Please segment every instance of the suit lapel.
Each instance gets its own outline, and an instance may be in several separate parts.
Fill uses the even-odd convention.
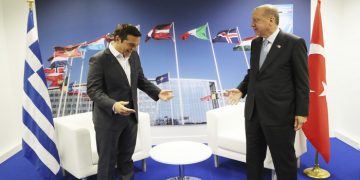
[[[135,62],[136,64],[135,60],[136,60],[133,54],[136,52],[132,52],[132,53],[129,59],[130,68],[131,76],[130,74],[131,81],[130,79],[131,85],[131,87],[133,87],[135,78],[136,73],[135,68]]]
[[[254,43],[254,49],[253,47],[254,52],[252,54],[254,57],[254,62],[251,63],[254,63],[250,66],[255,70],[255,73],[258,73],[259,69],[259,64],[260,54],[262,42],[262,38],[258,38]]]
[[[267,55],[266,59],[265,59],[264,63],[260,69],[260,73],[270,64],[274,62],[276,57],[277,57],[278,53],[281,52],[282,48],[284,45],[284,40],[282,31],[281,30],[275,39],[268,54]],[[261,52],[257,53],[260,54],[260,53]]]
[[[128,82],[126,74],[123,68],[122,68],[120,63],[116,58],[111,52],[109,49],[106,49],[106,53],[110,60],[112,62],[110,63],[113,68],[115,68],[115,73],[114,71],[115,77],[117,73],[121,73],[120,74],[119,80],[122,81],[126,81],[129,86],[130,86]]]

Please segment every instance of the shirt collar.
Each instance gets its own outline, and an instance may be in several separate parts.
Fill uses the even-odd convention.
[[[278,28],[267,38],[263,38],[264,41],[266,39],[270,42],[268,43],[273,43],[275,39],[280,31],[280,29]]]
[[[122,54],[120,52],[116,50],[114,46],[113,47],[112,43],[109,44],[109,49],[112,54],[117,58],[122,57],[120,58],[124,58]]]

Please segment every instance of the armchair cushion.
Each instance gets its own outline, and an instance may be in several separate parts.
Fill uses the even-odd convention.
[[[246,143],[245,128],[244,107],[244,103],[240,102],[238,105],[234,105],[222,107],[217,109],[210,110],[206,112],[207,123],[208,145],[212,150],[214,155],[216,155],[240,161],[246,162]],[[306,139],[302,131],[300,129],[296,134],[294,147],[296,153],[296,157],[300,157],[304,153],[306,152]],[[271,169],[274,169],[274,167],[269,150],[268,149],[267,154],[264,163],[264,167]]]
[[[219,148],[221,148],[225,150],[232,151],[238,153],[246,154],[246,143],[244,131],[228,131],[220,134],[218,134],[218,139],[219,143],[218,144]]]
[[[54,118],[56,138],[62,168],[79,179],[87,177],[96,174],[97,172],[98,157],[94,127],[92,119],[92,112],[86,112],[88,113],[83,113],[60,117],[58,118]],[[135,151],[132,158],[136,161],[144,159],[150,156],[149,152],[151,148],[150,121],[149,114],[145,113],[139,112],[139,116],[138,131]]]

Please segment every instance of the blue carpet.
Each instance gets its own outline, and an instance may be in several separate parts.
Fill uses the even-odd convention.
[[[321,167],[331,172],[330,180],[360,180],[360,153],[358,150],[354,149],[336,138],[331,138],[331,160],[329,164],[326,164],[320,155],[319,162]],[[200,178],[204,180],[235,180],[246,179],[245,168],[245,163],[240,162],[224,158],[220,158],[220,167],[216,169],[213,165],[213,156],[207,160],[200,163],[185,166],[185,173],[186,175]],[[34,168],[23,156],[21,151],[0,165],[0,180],[40,180],[42,179],[37,173]],[[163,180],[178,175],[178,166],[162,164],[155,161],[150,158],[147,161],[147,172],[142,172],[140,168],[141,166],[141,161],[135,162],[135,180]],[[299,180],[306,180],[311,179],[302,174],[303,169],[313,166],[315,155],[315,151],[311,144],[308,143],[308,152],[301,157],[301,165],[298,174]],[[65,177],[55,178],[59,180],[75,180],[75,178],[70,175]],[[266,169],[265,174],[267,180],[270,179],[271,172]],[[90,176],[88,180],[96,180],[96,176]]]

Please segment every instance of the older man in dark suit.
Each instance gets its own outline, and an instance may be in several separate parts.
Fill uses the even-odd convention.
[[[136,27],[129,25],[118,25],[114,33],[114,40],[110,43],[108,48],[94,55],[89,62],[89,69],[87,83],[87,93],[94,103],[93,116],[93,120],[95,128],[97,147],[99,158],[97,180],[115,180],[115,165],[116,165],[118,173],[122,180],[129,180],[134,179],[133,164],[132,157],[136,142],[138,117],[137,92],[138,88],[146,93],[153,99],[157,101],[159,98],[166,101],[172,98],[172,92],[167,90],[161,90],[156,86],[145,78],[142,69],[139,56],[135,50],[139,44],[140,40],[141,34]]]
[[[309,96],[309,85],[307,55],[307,51],[305,42],[302,38],[283,32],[278,28],[279,20],[279,15],[277,9],[271,5],[263,5],[258,7],[253,11],[252,18],[252,28],[259,37],[253,40],[251,46],[251,67],[244,79],[236,89],[229,90],[229,103],[236,104],[242,96],[243,98],[247,93],[245,108],[245,117],[247,156],[246,160],[247,166],[247,175],[248,179],[253,180],[263,179],[263,164],[266,154],[267,144],[269,147],[274,164],[276,173],[280,180],[297,180],[297,173],[296,160],[294,147],[295,131],[301,128],[305,122],[308,114]]]

